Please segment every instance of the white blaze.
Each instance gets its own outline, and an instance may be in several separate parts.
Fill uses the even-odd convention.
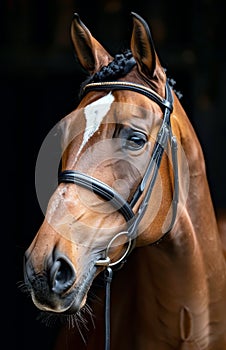
[[[86,126],[83,137],[83,140],[78,152],[77,156],[77,158],[80,153],[82,149],[95,132],[98,130],[102,121],[110,109],[111,105],[114,100],[114,97],[111,92],[109,94],[99,99],[88,105],[84,108],[84,112],[86,120]]]

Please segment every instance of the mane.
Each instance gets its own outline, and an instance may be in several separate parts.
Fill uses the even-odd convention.
[[[183,93],[182,95],[181,91],[175,89],[175,86],[176,82],[173,78],[167,77],[167,80],[171,88],[175,93],[177,95],[178,99],[181,99],[183,97]]]
[[[112,62],[111,62],[106,66],[102,67],[99,71],[94,74],[90,76],[81,84],[79,94],[79,98],[81,99],[84,86],[90,83],[99,82],[109,81],[113,81],[118,79],[126,75],[133,67],[136,63],[131,51],[129,50],[125,50],[127,51],[120,53],[122,54],[116,54]],[[170,86],[174,91],[177,95],[179,99],[183,96],[182,95],[180,91],[175,90],[175,86],[176,82],[173,78],[168,78],[167,76],[167,80]]]

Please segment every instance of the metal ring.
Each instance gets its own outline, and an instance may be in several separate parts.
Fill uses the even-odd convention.
[[[109,267],[112,266],[116,265],[122,261],[127,255],[130,250],[131,244],[132,241],[130,237],[128,239],[128,243],[126,251],[124,253],[121,258],[114,262],[108,264]],[[111,246],[115,239],[116,240],[119,236],[124,235],[126,235],[128,238],[128,232],[126,231],[122,231],[124,232],[121,232],[114,236],[108,244],[108,245],[106,249],[106,257],[108,257],[109,250]]]

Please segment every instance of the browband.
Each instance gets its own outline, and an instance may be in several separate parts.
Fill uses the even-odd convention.
[[[172,99],[168,100],[167,97],[171,95],[170,87],[169,86],[168,82],[166,82],[166,99],[163,98],[159,95],[153,90],[149,88],[139,84],[131,83],[133,82],[117,81],[113,81],[111,82],[100,82],[92,83],[85,85],[83,89],[82,96],[83,96],[89,92],[94,90],[99,91],[108,89],[109,90],[130,90],[144,95],[149,98],[155,102],[163,109],[167,108],[168,109],[172,112],[173,107],[172,103]]]

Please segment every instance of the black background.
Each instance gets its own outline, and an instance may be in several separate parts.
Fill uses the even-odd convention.
[[[8,343],[12,342],[12,348],[50,350],[57,328],[47,327],[36,318],[39,314],[28,297],[19,287],[23,278],[23,255],[41,224],[43,216],[36,197],[34,177],[36,160],[42,142],[49,131],[60,119],[69,113],[76,107],[78,89],[85,76],[75,60],[69,34],[70,24],[74,12],[78,12],[83,21],[97,39],[113,54],[129,45],[131,26],[130,11],[138,12],[150,25],[157,51],[168,74],[176,80],[176,87],[183,95],[181,101],[199,137],[206,160],[207,172],[214,205],[217,210],[226,208],[225,181],[225,142],[226,119],[225,111],[226,89],[225,81],[226,75],[226,44],[224,34],[224,22],[225,14],[223,2],[211,0],[170,1],[164,0],[153,1],[139,0],[140,2],[117,0],[89,2],[81,1],[8,0],[0,2],[0,17],[1,59],[0,70],[1,78],[2,160],[2,205],[6,210],[2,212],[2,238],[10,238],[10,242],[2,246],[4,281],[2,285],[4,311],[2,317],[8,331],[6,348],[11,348]],[[15,271],[12,287],[8,287],[12,281],[12,271]],[[11,247],[17,247],[12,258]]]

